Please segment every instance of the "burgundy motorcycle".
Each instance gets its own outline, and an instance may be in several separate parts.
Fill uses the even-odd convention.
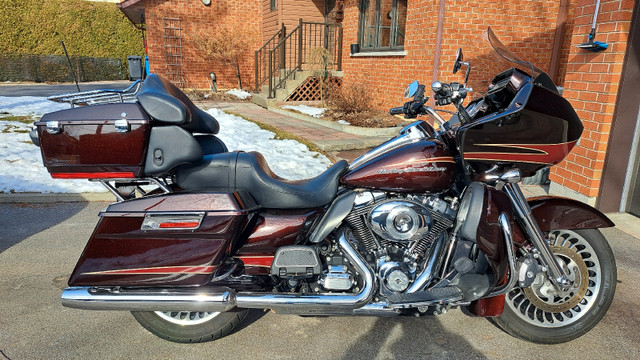
[[[484,94],[463,107],[463,101],[470,91],[466,84],[436,82],[431,86],[438,105],[454,104],[457,112],[447,121],[426,104],[425,86],[412,82],[404,95],[413,99],[390,112],[410,118],[428,115],[435,125],[420,120],[404,128],[399,135],[348,164],[341,160],[315,178],[292,182],[275,176],[260,153],[230,152],[215,135],[219,130],[215,118],[198,108],[172,84],[158,75],[149,75],[131,102],[81,106],[44,115],[31,137],[41,148],[44,163],[53,178],[86,178],[101,182],[119,199],[100,214],[100,219],[62,294],[62,305],[81,309],[130,311],[143,327],[160,337],[177,342],[209,341],[229,334],[244,319],[250,309],[272,309],[281,314],[318,315],[413,316],[441,314],[456,306],[472,316],[489,317],[506,332],[526,340],[541,343],[563,343],[585,334],[601,320],[612,302],[616,284],[616,266],[612,251],[598,229],[615,225],[604,215],[592,207],[573,200],[548,196],[526,199],[518,186],[521,179],[562,161],[579,139],[583,128],[578,116],[544,72],[521,60],[503,46],[489,28],[485,36],[497,56],[510,62],[509,69],[495,76]],[[454,74],[463,66],[470,70],[460,51],[454,65]],[[92,96],[74,101],[91,105]]]

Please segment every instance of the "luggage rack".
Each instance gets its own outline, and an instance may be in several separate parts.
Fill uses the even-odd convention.
[[[111,103],[134,102],[136,101],[136,96],[142,85],[142,80],[137,80],[129,87],[123,90],[104,89],[84,91],[80,92],[49,96],[47,99],[51,101],[62,103],[69,103],[73,107],[78,106],[93,105]]]
[[[142,197],[150,195],[151,191],[146,191],[140,186],[149,185],[158,187],[154,190],[158,190],[165,194],[171,193],[172,191],[169,183],[165,180],[157,178],[141,178],[137,179],[125,178],[121,179],[117,178],[111,179],[88,179],[91,181],[99,182],[106,188],[116,197],[118,202],[120,202],[131,199],[136,198],[136,192]]]

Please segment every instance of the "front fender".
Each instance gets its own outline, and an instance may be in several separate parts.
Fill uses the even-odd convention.
[[[543,232],[548,232],[552,230],[565,229],[570,230],[611,227],[616,226],[608,217],[598,210],[586,204],[572,199],[559,197],[546,196],[527,199],[528,203],[532,210],[532,214]]]

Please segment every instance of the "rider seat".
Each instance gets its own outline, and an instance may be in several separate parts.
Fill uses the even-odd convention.
[[[187,191],[215,191],[224,192],[245,191],[252,195],[258,204],[265,208],[279,209],[310,208],[323,206],[331,202],[335,198],[340,176],[346,172],[349,164],[345,161],[340,161],[315,178],[293,181],[283,179],[272,172],[262,154],[255,152],[230,152],[205,156],[202,162],[194,165],[186,165],[176,169],[176,180],[178,185]]]

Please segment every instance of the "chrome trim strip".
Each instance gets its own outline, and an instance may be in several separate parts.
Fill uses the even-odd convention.
[[[46,124],[46,131],[51,134],[58,134],[62,132],[62,127],[59,121],[47,121]]]
[[[146,213],[143,220],[140,230],[145,231],[157,231],[194,230],[199,228],[205,216],[205,212],[159,212],[155,213]],[[162,227],[162,224],[170,224],[172,223],[197,223],[197,225],[184,226],[180,227]]]

